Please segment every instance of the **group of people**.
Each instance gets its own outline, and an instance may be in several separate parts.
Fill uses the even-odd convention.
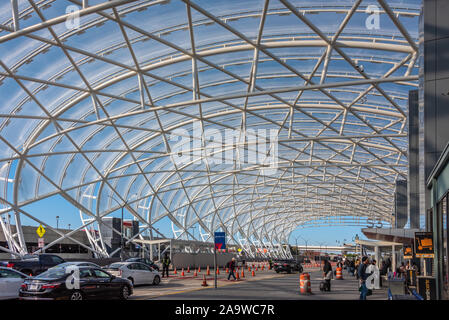
[[[355,260],[357,261],[347,259],[343,262],[339,261],[337,264],[337,267],[342,267],[346,266],[346,268],[351,275],[355,275],[359,281],[360,300],[366,300],[367,295],[369,295],[370,291],[366,285],[366,279],[372,274],[367,272],[367,269],[370,264],[376,264],[376,260],[373,259],[372,262],[366,255],[360,259]],[[325,285],[325,291],[331,291],[331,280],[333,277],[333,272],[331,263],[326,259],[323,264],[323,268],[322,268]]]

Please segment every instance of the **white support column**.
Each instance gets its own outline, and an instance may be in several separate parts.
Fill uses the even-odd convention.
[[[14,31],[18,31],[20,28],[19,23],[19,19],[18,4],[17,0],[11,0],[12,13],[12,17],[13,23]]]

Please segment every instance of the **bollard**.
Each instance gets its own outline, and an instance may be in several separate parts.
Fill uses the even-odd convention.
[[[302,273],[300,276],[300,294],[307,294],[311,293],[310,282],[310,276],[306,273]]]
[[[337,267],[336,270],[336,280],[343,280],[343,274],[342,269],[341,267]]]

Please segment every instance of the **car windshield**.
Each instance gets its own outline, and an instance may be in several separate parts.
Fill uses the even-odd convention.
[[[59,267],[57,268],[52,268],[46,271],[35,277],[35,279],[58,279],[62,278],[67,274],[66,272],[66,268],[63,268]]]
[[[114,263],[110,265],[109,265],[108,269],[117,269],[121,268],[124,264],[120,263]]]

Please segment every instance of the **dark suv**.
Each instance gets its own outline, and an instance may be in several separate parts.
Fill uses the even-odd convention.
[[[277,273],[284,272],[291,273],[295,271],[297,271],[301,273],[303,272],[303,268],[299,262],[295,260],[276,260],[273,265],[276,272]]]

